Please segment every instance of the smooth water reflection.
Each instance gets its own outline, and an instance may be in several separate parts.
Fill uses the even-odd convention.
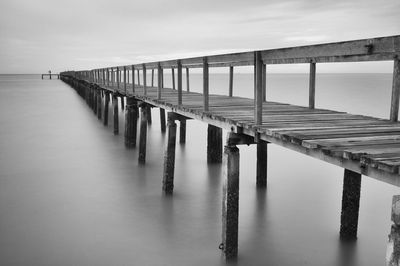
[[[149,127],[148,138],[147,162],[145,166],[137,165],[137,149],[127,150],[123,144],[123,135],[113,136],[112,125],[105,127],[100,123],[86,104],[71,88],[59,81],[40,80],[40,76],[6,77],[0,78],[0,216],[0,265],[225,265],[218,249],[221,239],[222,166],[218,164],[208,165],[206,161],[206,125],[192,120],[187,122],[187,143],[182,145],[177,142],[174,195],[168,198],[161,193],[162,181],[163,155],[166,136],[160,133],[158,109],[153,109],[153,124]],[[392,194],[398,194],[398,189],[367,177],[363,177],[360,212],[359,239],[356,244],[341,244],[338,239],[343,170],[337,167],[274,145],[269,145],[268,189],[260,190],[255,188],[255,146],[241,146],[239,241],[239,259],[231,265],[378,265],[384,263],[387,237],[390,229],[390,207]],[[271,75],[272,82],[288,82],[291,87],[291,79]],[[121,111],[120,132],[123,132],[124,117]]]

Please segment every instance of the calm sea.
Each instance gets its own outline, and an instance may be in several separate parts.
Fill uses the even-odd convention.
[[[123,135],[113,136],[112,125],[104,127],[82,99],[69,86],[58,80],[41,80],[39,75],[0,75],[0,265],[225,265],[218,248],[221,241],[221,213],[222,171],[221,165],[208,165],[206,161],[206,139],[207,125],[197,121],[187,121],[187,144],[177,145],[174,195],[166,198],[161,192],[164,145],[167,137],[160,133],[158,109],[153,109],[153,122],[148,133],[147,165],[139,166],[137,162],[138,151],[124,149]],[[272,144],[269,148],[268,189],[258,191],[255,186],[255,146],[241,146],[239,241],[239,259],[231,265],[316,265],[352,265],[369,266],[384,265],[387,237],[390,230],[390,209],[392,196],[400,193],[398,188],[364,176],[362,182],[359,227],[359,238],[356,244],[341,244],[338,239],[340,216],[343,169]],[[316,106],[387,118],[389,114],[391,74],[319,74],[317,78]],[[269,99],[303,105],[307,104],[308,78],[303,74],[270,74],[267,81]],[[252,96],[252,75],[239,73],[234,79],[236,95]],[[211,79],[211,93],[227,93],[227,75],[212,74]],[[191,83],[193,89],[201,89],[201,77],[194,74]],[[124,118],[120,110],[120,131],[123,132]]]

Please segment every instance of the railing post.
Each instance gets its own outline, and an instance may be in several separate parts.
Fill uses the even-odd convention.
[[[262,106],[263,98],[262,100],[263,94],[262,74],[263,64],[261,54],[261,52],[257,51],[255,53],[255,105],[256,103],[255,110],[255,125],[261,126],[262,122]]]
[[[261,65],[263,66],[262,73],[262,80],[263,94],[262,96],[263,102],[266,102],[266,74],[267,68],[266,64]]]
[[[107,86],[111,85],[110,84],[110,72],[108,67],[106,70],[107,82]]]
[[[175,71],[173,67],[171,68],[172,74],[172,86],[173,90],[177,89],[175,87]]]
[[[126,69],[126,68],[124,65],[123,69],[124,77],[123,76],[124,88],[125,94],[126,96],[127,88],[127,81],[126,76],[127,78],[126,72],[127,74]]]
[[[182,105],[182,65],[180,60],[178,60],[177,65],[177,78],[178,96],[178,105]]]
[[[310,68],[309,85],[309,107],[310,109],[314,109],[315,107],[315,88],[316,70],[316,64],[315,62],[311,62],[310,64]]]
[[[114,68],[111,68],[111,84],[113,91],[114,89],[114,78],[115,80],[114,72]]]
[[[104,86],[106,84],[105,71],[104,67],[102,70],[102,74],[103,84]]]
[[[131,66],[132,70],[132,88],[134,94],[135,92],[135,70],[134,65]]]
[[[209,69],[207,57],[204,57],[203,60],[203,107],[205,112],[209,111]]]
[[[233,95],[233,80],[234,68],[235,67],[231,66],[229,68],[229,97],[232,97]]]
[[[186,89],[188,93],[190,91],[189,80],[189,69],[190,68],[186,67]]]
[[[143,85],[144,95],[147,95],[147,83],[146,70],[146,66],[147,65],[143,64]]]
[[[390,116],[390,120],[394,122],[398,121],[399,102],[400,86],[400,60],[398,57],[394,59],[393,75],[392,90],[391,105]]]
[[[140,71],[141,70],[137,69],[137,76],[138,82],[138,86],[140,86]]]
[[[154,87],[154,70],[152,67],[151,72],[151,87]]]
[[[120,88],[120,74],[119,67],[117,67],[116,72],[117,86],[118,92]]]
[[[163,83],[163,70],[160,63],[158,63],[158,82],[157,99],[160,100],[161,98],[161,91]]]

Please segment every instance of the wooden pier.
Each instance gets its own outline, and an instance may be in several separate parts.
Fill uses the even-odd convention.
[[[175,162],[176,131],[177,127],[176,121],[180,122],[180,142],[185,142],[186,119],[195,119],[208,123],[208,136],[207,159],[208,163],[219,163],[223,161],[225,172],[222,209],[223,229],[221,248],[226,259],[237,257],[238,247],[239,174],[239,152],[237,145],[257,144],[257,173],[255,179],[256,186],[264,189],[267,185],[267,169],[268,143],[276,144],[344,168],[344,176],[340,234],[340,238],[346,240],[356,240],[357,233],[361,180],[361,174],[400,187],[400,124],[398,120],[400,84],[400,35],[379,38],[297,47],[208,56],[120,66],[82,71],[61,72],[61,79],[69,84],[85,99],[105,125],[108,123],[108,105],[112,96],[114,134],[118,134],[118,97],[123,101],[126,97],[125,143],[128,148],[136,147],[139,116],[139,163],[146,163],[146,152],[147,124],[151,122],[150,108],[160,108],[161,130],[167,132],[168,141],[165,149],[164,168],[162,175],[162,189],[167,194],[173,194]],[[355,62],[362,61],[393,61],[393,80],[390,113],[390,117],[385,119],[315,108],[315,78],[318,63]],[[298,64],[307,62],[310,66],[309,87],[309,107],[304,107],[283,103],[268,101],[268,90],[266,86],[268,64]],[[234,68],[238,66],[254,66],[254,89],[254,99],[234,97],[233,84]],[[227,95],[217,95],[209,94],[209,68],[224,67],[229,69]],[[189,73],[190,68],[201,68],[203,75],[203,93],[190,92]],[[173,69],[173,88],[165,88],[164,83],[164,69]],[[223,153],[222,129],[229,130]],[[182,79],[184,69],[187,77],[185,88]],[[151,71],[151,83],[147,79],[147,71]],[[164,111],[168,111],[167,120]]]
[[[47,74],[41,74],[41,79],[44,79],[45,77],[49,77],[50,81],[52,78],[52,76],[56,76],[58,80],[59,78],[60,80],[60,74],[53,74],[47,73],[49,74],[45,73]]]

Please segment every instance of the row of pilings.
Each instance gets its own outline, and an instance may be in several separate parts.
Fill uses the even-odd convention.
[[[238,250],[238,223],[239,201],[239,150],[237,146],[243,144],[247,145],[256,144],[257,148],[256,184],[258,188],[265,188],[267,184],[267,142],[259,139],[255,142],[255,138],[242,134],[229,132],[223,153],[222,129],[212,125],[208,125],[207,136],[207,163],[224,163],[224,177],[222,211],[222,242],[220,246],[226,259],[236,258]],[[146,160],[147,130],[148,124],[152,124],[151,111],[152,105],[131,96],[108,90],[95,84],[69,76],[61,76],[62,80],[74,88],[77,92],[87,103],[99,120],[103,120],[104,125],[108,126],[109,108],[111,100],[113,113],[113,134],[119,134],[119,119],[118,115],[119,107],[121,101],[121,109],[125,110],[124,140],[126,148],[138,148],[139,152],[138,160],[139,164],[145,164]],[[173,194],[174,184],[175,153],[177,126],[176,121],[180,121],[180,143],[186,143],[186,122],[189,118],[173,112],[168,112],[167,119],[164,109],[160,108],[161,133],[167,133],[167,142],[164,154],[164,165],[162,183],[162,190],[167,195]],[[361,178],[361,174],[345,169],[343,190],[340,238],[346,240],[355,240],[357,236],[358,218]]]
[[[61,79],[72,87],[86,102],[98,119],[103,121],[105,126],[109,124],[108,117],[109,105],[111,99],[113,114],[113,130],[114,134],[119,134],[118,102],[121,102],[121,108],[125,110],[125,123],[124,140],[126,148],[134,148],[138,146],[139,150],[138,162],[143,165],[146,161],[147,126],[152,123],[151,114],[151,109],[153,106],[138,99],[107,90],[95,84],[68,76],[61,76]],[[223,227],[222,242],[220,246],[226,259],[237,257],[238,241],[239,180],[239,151],[235,144],[251,144],[247,139],[244,143],[235,133],[233,138],[228,136],[229,141],[225,147],[224,154],[226,159],[224,162],[227,168],[225,182],[223,189],[224,194],[223,198],[222,229]],[[167,195],[173,194],[174,184],[175,153],[177,126],[176,121],[179,121],[180,126],[179,143],[186,143],[186,123],[189,118],[173,112],[169,112],[166,119],[164,109],[160,108],[160,113],[161,133],[167,132],[167,142],[164,157],[164,166],[162,182],[162,190]],[[222,129],[212,125],[208,125],[207,134],[207,163],[222,163],[223,153]],[[264,143],[264,152],[262,152],[265,163],[265,167],[259,169],[266,169],[266,143]],[[264,175],[265,181],[260,183],[266,185],[266,170]],[[124,106],[124,99],[126,96],[126,106]]]

